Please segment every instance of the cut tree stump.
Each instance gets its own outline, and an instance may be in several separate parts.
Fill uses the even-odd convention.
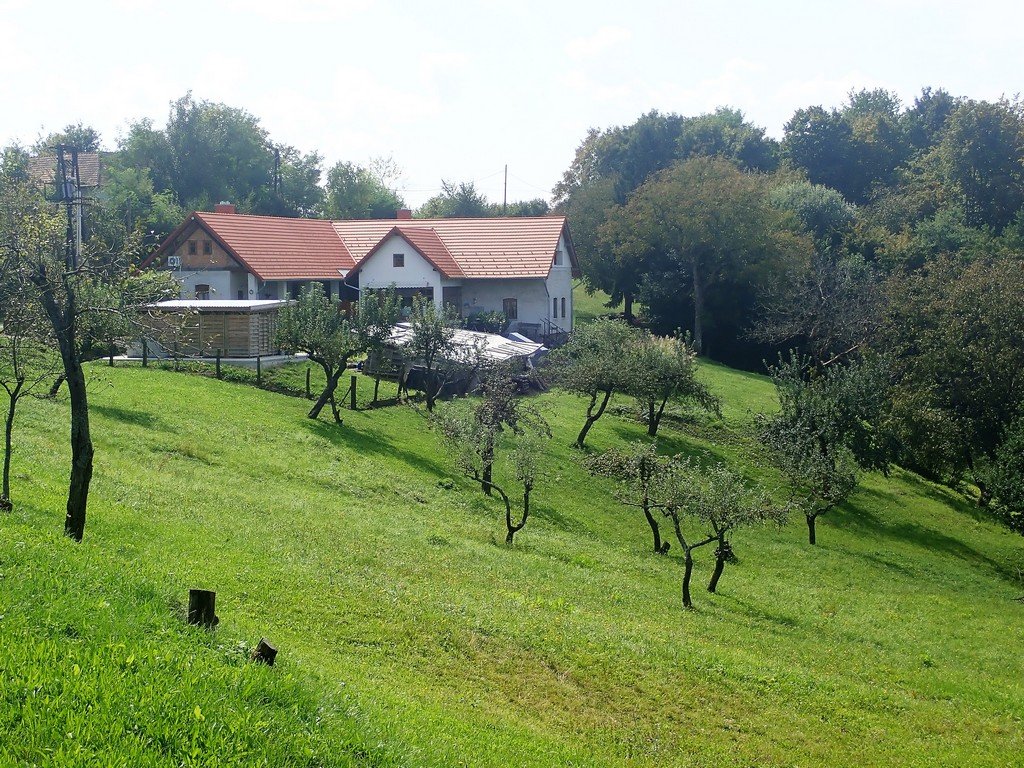
[[[187,620],[189,624],[197,625],[212,629],[219,623],[219,619],[215,614],[216,593],[210,590],[190,589],[189,598],[188,616]]]
[[[278,652],[276,647],[270,644],[265,638],[261,638],[257,646],[252,653],[252,660],[264,663],[269,666],[273,666]]]

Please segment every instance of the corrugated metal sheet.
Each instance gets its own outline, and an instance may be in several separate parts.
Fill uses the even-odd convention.
[[[482,357],[489,360],[502,361],[518,357],[530,358],[547,349],[540,343],[516,341],[499,335],[460,329],[454,331],[453,342],[464,355],[478,348]],[[412,337],[412,326],[408,323],[399,323],[393,328],[389,341],[396,346],[403,346],[409,342]]]

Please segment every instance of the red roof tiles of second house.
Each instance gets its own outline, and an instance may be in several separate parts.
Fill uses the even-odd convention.
[[[334,227],[357,262],[373,249],[390,230],[397,226],[411,241],[417,230],[433,231],[461,271],[461,276],[469,278],[545,278],[549,273],[565,222],[564,217],[548,216],[525,218],[428,219],[394,220],[350,220],[333,222]]]
[[[329,220],[286,218],[225,213],[196,212],[195,216],[219,237],[261,280],[322,280],[337,279],[355,266],[355,259],[338,236]]]

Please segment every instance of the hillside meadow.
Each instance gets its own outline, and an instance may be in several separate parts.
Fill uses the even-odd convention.
[[[1019,765],[1024,759],[1023,540],[982,518],[965,498],[903,471],[867,476],[848,504],[819,522],[819,546],[808,547],[802,519],[785,528],[738,531],[733,541],[740,562],[727,568],[716,596],[702,590],[713,564],[710,548],[697,553],[693,612],[680,608],[681,560],[649,553],[649,531],[640,513],[615,504],[608,482],[585,474],[572,447],[585,403],[550,391],[535,398],[554,430],[530,522],[508,549],[499,504],[455,472],[421,410],[407,406],[365,409],[373,383],[360,381],[361,410],[344,413],[345,425],[309,421],[304,400],[238,383],[161,369],[94,365],[88,369],[97,456],[85,541],[78,546],[61,535],[68,455],[66,402],[27,399],[17,430],[13,514],[0,516],[0,765],[633,766]],[[664,423],[660,449],[737,466],[753,483],[780,484],[749,432],[754,413],[773,408],[774,392],[767,379],[706,363],[701,373],[725,402],[722,418],[680,416]],[[625,398],[591,432],[591,451],[644,437]],[[217,590],[220,625],[212,633],[185,625],[184,608],[190,586]],[[264,635],[281,649],[273,669],[248,662],[246,652]],[[302,389],[304,365],[267,374],[274,387]]]

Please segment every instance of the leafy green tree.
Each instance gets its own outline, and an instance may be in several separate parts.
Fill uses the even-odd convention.
[[[39,138],[33,146],[32,151],[36,155],[52,154],[55,146],[62,144],[69,147],[74,147],[80,152],[94,152],[99,151],[101,144],[101,134],[94,128],[79,122],[75,124],[68,124],[63,130],[51,133],[44,137]]]
[[[1014,256],[991,256],[964,264],[952,257],[939,258],[916,272],[891,277],[888,287],[888,311],[882,334],[891,350],[895,371],[894,416],[906,464],[933,477],[951,479],[969,471],[979,486],[982,504],[992,496],[980,469],[993,461],[1003,436],[1024,400],[1020,371],[1024,370],[1024,293],[1024,265]]]
[[[52,342],[36,296],[18,264],[0,265],[0,385],[7,394],[7,409],[5,421],[3,465],[0,489],[0,511],[10,511],[12,507],[10,473],[13,448],[13,430],[19,401],[45,382],[52,381],[60,367],[60,361],[53,353]]]
[[[851,204],[835,189],[796,180],[771,189],[770,200],[774,205],[793,214],[803,229],[813,238],[816,248],[822,252],[832,252],[841,247],[856,221],[857,215],[856,207]]]
[[[540,473],[539,458],[543,449],[542,441],[550,437],[549,426],[536,408],[519,396],[516,381],[506,368],[499,366],[488,371],[480,388],[480,398],[452,402],[434,413],[433,423],[462,471],[479,483],[485,494],[497,493],[505,505],[506,543],[511,546],[515,534],[526,525],[530,512],[531,495]],[[523,487],[522,511],[518,521],[513,520],[511,500],[504,486],[494,482],[493,472],[502,435],[513,443],[509,458],[516,481]]]
[[[721,157],[731,160],[745,171],[775,172],[779,164],[779,143],[766,136],[765,129],[747,122],[741,110],[720,106],[714,112],[687,119],[683,123],[676,145],[675,159],[679,160],[697,156],[710,157]]]
[[[583,463],[592,474],[613,478],[617,485],[613,492],[617,501],[626,506],[638,508],[642,511],[649,526],[653,537],[653,550],[655,554],[666,554],[670,548],[669,542],[662,541],[658,519],[655,514],[661,511],[661,502],[655,495],[665,474],[670,471],[670,458],[659,455],[655,444],[637,441],[623,448],[617,448],[587,457]]]
[[[475,218],[486,217],[491,214],[491,208],[483,194],[477,190],[473,182],[456,183],[442,180],[442,192],[428,199],[417,211],[417,218]]]
[[[325,387],[307,415],[311,419],[317,419],[324,406],[330,403],[335,422],[343,423],[335,398],[336,388],[351,359],[373,347],[381,347],[389,337],[399,316],[399,300],[393,291],[373,292],[365,291],[349,313],[345,312],[339,302],[330,298],[318,286],[309,286],[294,304],[283,308],[278,319],[276,341],[283,349],[304,351],[310,360],[321,367],[325,376]]]
[[[140,273],[132,268],[130,255],[136,246],[127,243],[118,253],[98,253],[90,243],[77,256],[69,241],[70,225],[38,196],[19,185],[5,185],[0,191],[0,261],[18,273],[32,288],[48,324],[48,333],[55,339],[69,393],[71,417],[71,464],[65,534],[79,542],[84,535],[89,490],[93,468],[94,447],[91,439],[86,379],[82,363],[84,346],[90,337],[90,327],[99,327],[115,316],[127,321],[137,317],[140,307],[178,292],[171,275],[152,272]]]
[[[715,568],[708,586],[708,592],[715,592],[726,563],[733,554],[729,538],[736,529],[767,523],[784,524],[788,518],[789,508],[775,504],[766,493],[749,489],[739,475],[720,464],[709,467],[698,467],[688,460],[676,456],[670,460],[668,471],[659,478],[656,489],[662,511],[671,520],[678,543],[684,554],[684,573],[682,581],[682,604],[685,609],[693,608],[690,588],[693,566],[693,551],[712,543],[717,543]],[[696,527],[699,532],[691,537],[685,530]]]
[[[372,168],[365,168],[350,162],[338,162],[327,173],[325,214],[330,219],[371,219],[394,218],[396,211],[405,207],[405,203],[397,191],[387,185],[387,179],[373,172]]]
[[[614,393],[628,391],[631,381],[631,371],[627,362],[635,357],[635,352],[643,337],[643,332],[620,321],[603,319],[584,325],[578,326],[572,331],[566,344],[552,352],[546,359],[545,370],[557,387],[589,399],[586,420],[576,440],[576,446],[583,449],[588,432],[605,411]]]
[[[989,477],[991,491],[996,501],[995,512],[1009,527],[1024,534],[1024,418],[1018,415],[1008,426],[995,453],[993,464]]]
[[[998,232],[1009,223],[1024,205],[1024,103],[1004,99],[996,103],[968,101],[962,104],[948,117],[938,151],[949,181],[961,194],[968,223],[973,226],[987,226]]]
[[[888,398],[888,369],[879,361],[859,362],[822,369],[812,366],[807,359],[792,356],[769,370],[780,401],[780,411],[774,416],[760,418],[759,435],[773,460],[789,481],[794,503],[804,514],[808,528],[809,544],[816,544],[816,520],[846,500],[857,485],[859,468],[887,470],[892,452],[892,445],[884,428]]]
[[[410,338],[403,350],[408,366],[418,365],[423,367],[424,394],[427,410],[432,413],[438,398],[449,379],[477,365],[479,355],[467,347],[459,347],[455,342],[455,332],[462,323],[456,308],[448,304],[438,305],[430,299],[415,295],[408,320],[411,327]]]
[[[646,409],[649,436],[655,437],[668,402],[695,405],[700,408],[720,415],[720,400],[696,377],[697,365],[697,354],[686,338],[648,336],[637,346],[634,359],[630,364],[632,375],[628,390]]]
[[[807,244],[793,232],[784,214],[769,202],[763,178],[740,172],[730,161],[719,158],[696,158],[678,164],[644,184],[625,206],[624,215],[631,225],[629,239],[620,240],[622,247],[635,252],[634,241],[645,243],[662,256],[645,277],[652,292],[677,295],[681,286],[687,286],[692,310],[691,330],[696,351],[704,351],[704,330],[709,304],[718,292],[734,292],[739,285],[755,286],[763,284],[784,268],[787,261],[806,252]],[[652,315],[660,314],[652,307]]]

